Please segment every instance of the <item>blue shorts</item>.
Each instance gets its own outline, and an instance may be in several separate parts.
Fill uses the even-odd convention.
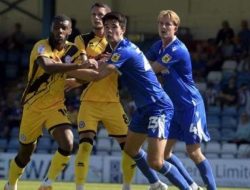
[[[169,129],[171,120],[173,116],[174,109],[173,108],[172,102],[168,99],[164,97],[162,99],[158,100],[154,103],[137,109],[135,113],[133,115],[129,127],[130,130],[137,133],[143,133],[148,135],[148,137],[158,138],[162,138],[167,139],[169,134]]]
[[[177,139],[183,141],[187,144],[195,144],[200,143],[204,140],[206,142],[210,140],[210,136],[207,128],[205,107],[203,103],[201,103],[195,106],[191,107],[190,107],[184,110],[179,111],[175,110],[173,118],[171,123],[169,135],[169,139]]]

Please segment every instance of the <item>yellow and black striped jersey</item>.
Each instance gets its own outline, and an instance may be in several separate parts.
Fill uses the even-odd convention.
[[[32,106],[37,109],[52,109],[63,104],[64,104],[64,89],[66,74],[60,73],[50,74],[45,72],[44,69],[37,64],[36,61],[39,56],[44,56],[55,60],[61,59],[62,63],[58,63],[58,64],[75,62],[81,53],[77,47],[72,43],[66,41],[65,47],[61,51],[55,50],[57,49],[52,49],[48,39],[44,39],[37,42],[34,46],[31,53],[30,58],[28,78],[28,83],[26,88],[23,94],[22,101],[23,104]]]
[[[95,82],[91,82],[83,92],[81,96],[81,100],[85,101],[106,102],[119,102],[118,81],[118,74],[114,72],[110,75],[99,81]],[[82,53],[86,54],[89,58],[98,58],[103,53],[112,51],[107,41],[104,37],[101,38],[97,36],[96,36],[93,32],[85,34],[79,35],[75,38],[75,43],[78,47]]]

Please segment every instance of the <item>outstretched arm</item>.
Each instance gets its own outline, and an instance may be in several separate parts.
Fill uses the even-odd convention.
[[[85,67],[84,66],[83,64],[69,63],[71,64],[62,63],[60,59],[58,58],[57,62],[54,60],[44,56],[40,56],[35,60],[36,64],[40,65],[45,71],[46,72],[50,74],[57,73],[65,73],[65,72],[81,68]]]
[[[68,76],[76,78],[80,80],[91,81],[96,81],[100,80],[105,77],[107,76],[116,70],[116,67],[114,65],[105,63],[103,62],[99,62],[99,66],[98,70],[88,69],[79,69],[67,72],[67,74]]]

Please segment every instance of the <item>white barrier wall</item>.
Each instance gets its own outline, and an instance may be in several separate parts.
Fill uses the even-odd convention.
[[[210,159],[213,170],[218,186],[239,187],[250,187],[250,160],[244,159]],[[89,182],[101,182],[116,183],[120,183],[122,179],[122,175],[120,165],[120,156],[92,156],[89,170],[88,179]],[[48,154],[34,154],[31,161],[27,167],[25,172],[22,177],[22,179],[29,180],[34,180],[38,179],[41,180],[45,175],[49,167],[50,161],[52,155]],[[8,167],[11,159],[16,154],[0,153],[0,179],[7,178],[8,172]],[[74,156],[72,156],[69,164],[62,173],[57,180],[69,181],[73,181],[74,177]],[[184,159],[183,162],[189,172],[196,182],[202,185],[202,181],[199,175],[199,172],[193,163],[193,162],[188,159]],[[133,183],[147,183],[146,178],[138,170]],[[163,181],[167,182],[165,178],[161,177]]]

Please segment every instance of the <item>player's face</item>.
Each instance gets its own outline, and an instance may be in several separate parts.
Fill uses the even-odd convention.
[[[123,37],[125,30],[121,27],[119,22],[116,20],[107,20],[106,22],[105,20],[104,27],[104,33],[107,40],[110,44],[117,44],[121,39],[122,41]]]
[[[173,38],[177,30],[177,26],[173,24],[175,23],[167,16],[162,16],[164,17],[160,17],[158,21],[158,29],[159,35],[162,39],[166,39]]]
[[[107,13],[105,8],[101,7],[93,7],[91,11],[91,21],[93,28],[97,29],[101,29],[103,28],[103,24],[102,20],[103,16]]]
[[[57,21],[57,20],[52,24],[51,33],[53,37],[54,41],[54,42],[59,44],[61,43],[65,43],[65,42],[70,34],[71,34],[72,29],[71,28],[71,22],[67,20],[63,21]]]

